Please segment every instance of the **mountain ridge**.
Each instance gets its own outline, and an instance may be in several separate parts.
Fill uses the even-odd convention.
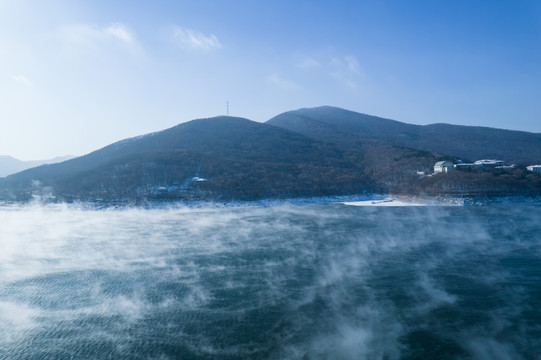
[[[39,166],[45,164],[49,164],[56,163],[68,160],[75,157],[74,156],[68,155],[56,157],[50,159],[42,160],[34,160],[26,161],[20,160],[8,155],[0,155],[0,178],[34,167]]]
[[[439,123],[426,125],[416,125],[328,106],[313,108],[304,108],[283,113],[271,118],[267,123],[301,133],[322,140],[327,140],[350,145],[357,141],[374,140],[394,145],[446,154],[463,158],[469,160],[475,160],[485,158],[500,158],[505,161],[516,162],[541,161],[541,133],[536,133],[514,130],[507,130],[488,127],[455,125],[451,124]]]
[[[432,129],[442,131],[442,125],[414,125],[331,107],[322,107],[287,111],[262,124],[243,118],[222,116],[188,121],[164,130],[118,141],[88,154],[57,164],[40,166],[0,179],[0,201],[26,201],[36,194],[45,194],[55,201],[96,201],[134,203],[157,200],[178,201],[221,201],[344,195],[368,193],[483,195],[541,194],[541,176],[527,172],[525,166],[504,170],[490,169],[461,171],[435,176],[418,175],[431,173],[435,162],[445,160],[457,161],[472,149],[471,143],[478,147],[474,159],[485,154],[487,139],[477,133],[487,134],[486,128],[474,129],[473,133],[447,142],[437,138],[436,144],[442,143],[454,151],[446,153],[430,149]],[[508,151],[527,142],[510,136],[507,143],[500,141],[501,150]],[[448,132],[467,131],[469,127],[451,126]],[[535,143],[540,134],[529,133]],[[498,135],[509,134],[506,130],[496,130]],[[519,139],[525,134],[518,131]]]
[[[45,165],[6,177],[0,181],[0,188],[4,188],[4,198],[29,198],[37,181],[43,187],[52,188],[55,197],[66,199],[89,199],[104,198],[116,200],[144,197],[167,197],[183,199],[211,198],[215,200],[243,199],[248,200],[266,197],[292,197],[309,195],[314,192],[324,194],[363,192],[368,182],[360,168],[359,155],[340,149],[332,144],[313,139],[291,131],[241,118],[227,117],[217,117],[190,121],[159,132],[117,142],[84,156],[55,165]],[[190,183],[190,178],[208,178],[209,181]],[[162,188],[168,189],[164,194]]]

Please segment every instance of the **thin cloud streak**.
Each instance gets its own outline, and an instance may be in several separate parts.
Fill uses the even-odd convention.
[[[174,37],[182,47],[193,49],[208,50],[214,49],[223,47],[219,40],[214,34],[206,35],[196,30],[184,28],[177,26],[175,26],[173,31]]]
[[[131,30],[125,25],[121,23],[114,23],[108,26],[100,26],[85,24],[80,24],[66,25],[61,28],[61,33],[64,40],[65,41],[71,44],[77,44],[82,45],[100,41],[107,41],[112,40],[119,41],[122,43],[130,45],[135,43],[135,36]]]
[[[28,87],[32,87],[33,86],[29,79],[22,75],[13,75],[12,78],[15,82],[22,84]]]
[[[306,57],[297,63],[297,67],[301,68],[302,69],[309,69],[318,68],[321,66],[320,62],[315,59],[311,57]]]
[[[359,64],[355,56],[350,55],[344,57],[344,60],[347,67],[350,72],[356,74],[360,74],[360,69]]]
[[[331,63],[334,69],[331,73],[332,78],[336,80],[353,89],[358,87],[356,80],[364,77],[364,75],[361,71],[360,65],[356,57],[352,55],[348,55],[340,58],[332,58]]]
[[[133,43],[134,41],[134,37],[133,35],[125,25],[118,23],[116,23],[111,25],[105,29],[104,30],[105,33],[127,43]]]
[[[267,80],[272,84],[277,87],[284,90],[296,90],[300,88],[300,85],[290,80],[284,79],[275,74],[271,74],[273,75],[268,76]]]

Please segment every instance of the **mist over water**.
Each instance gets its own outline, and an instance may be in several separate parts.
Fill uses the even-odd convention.
[[[50,206],[0,207],[0,359],[87,358],[178,359],[540,359],[541,351],[541,205],[504,205],[480,207],[359,207],[329,204],[317,205],[207,209],[153,209],[91,210],[60,205]]]

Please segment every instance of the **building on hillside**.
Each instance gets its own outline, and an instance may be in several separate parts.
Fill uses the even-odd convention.
[[[512,169],[516,168],[516,164],[510,164],[512,165],[507,165],[497,166],[494,168],[499,169]]]
[[[541,172],[541,165],[529,165],[531,166],[527,166],[527,170],[534,172]]]
[[[434,173],[446,173],[453,169],[454,169],[454,164],[450,161],[438,161],[434,166]]]
[[[484,159],[482,160],[478,160],[474,162],[475,165],[482,166],[503,166],[504,164],[504,162],[500,160]]]
[[[456,164],[453,166],[457,169],[465,170],[466,169],[470,170],[472,169],[481,166],[473,163],[461,163],[463,162]]]

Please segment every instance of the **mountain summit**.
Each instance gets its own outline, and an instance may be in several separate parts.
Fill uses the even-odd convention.
[[[262,198],[341,194],[362,192],[369,188],[368,182],[361,168],[360,154],[341,149],[336,145],[318,140],[281,128],[236,117],[217,117],[190,121],[166,130],[117,142],[87,155],[58,164],[42,166],[19,173],[0,180],[4,198],[24,199],[29,197],[37,186],[51,190],[56,198],[68,200],[85,199],[121,200],[145,198],[171,198],[189,200],[205,199],[220,200],[252,200]]]
[[[480,195],[541,195],[541,176],[528,172],[523,163],[517,168],[484,170],[470,168],[470,171],[459,170],[431,177],[435,162],[449,163],[486,158],[496,158],[507,162],[516,161],[541,162],[541,134],[485,128],[439,124],[419,126],[331,107],[321,107],[287,112],[262,123],[236,117],[221,117],[193,120],[162,131],[120,141],[84,156],[56,164],[40,166],[0,179],[0,201],[28,200],[38,193],[59,201],[94,201],[136,203],[149,200],[214,201],[247,200],[357,194],[370,192],[439,195],[446,194],[475,196]]]
[[[328,106],[295,110],[283,113],[271,119],[266,123],[291,130],[317,139],[350,145],[356,142],[369,140],[382,142],[387,144],[451,155],[461,158],[472,160],[491,158],[501,159],[509,162],[534,161],[541,159],[541,134],[482,127],[452,125],[446,124],[414,125]]]

